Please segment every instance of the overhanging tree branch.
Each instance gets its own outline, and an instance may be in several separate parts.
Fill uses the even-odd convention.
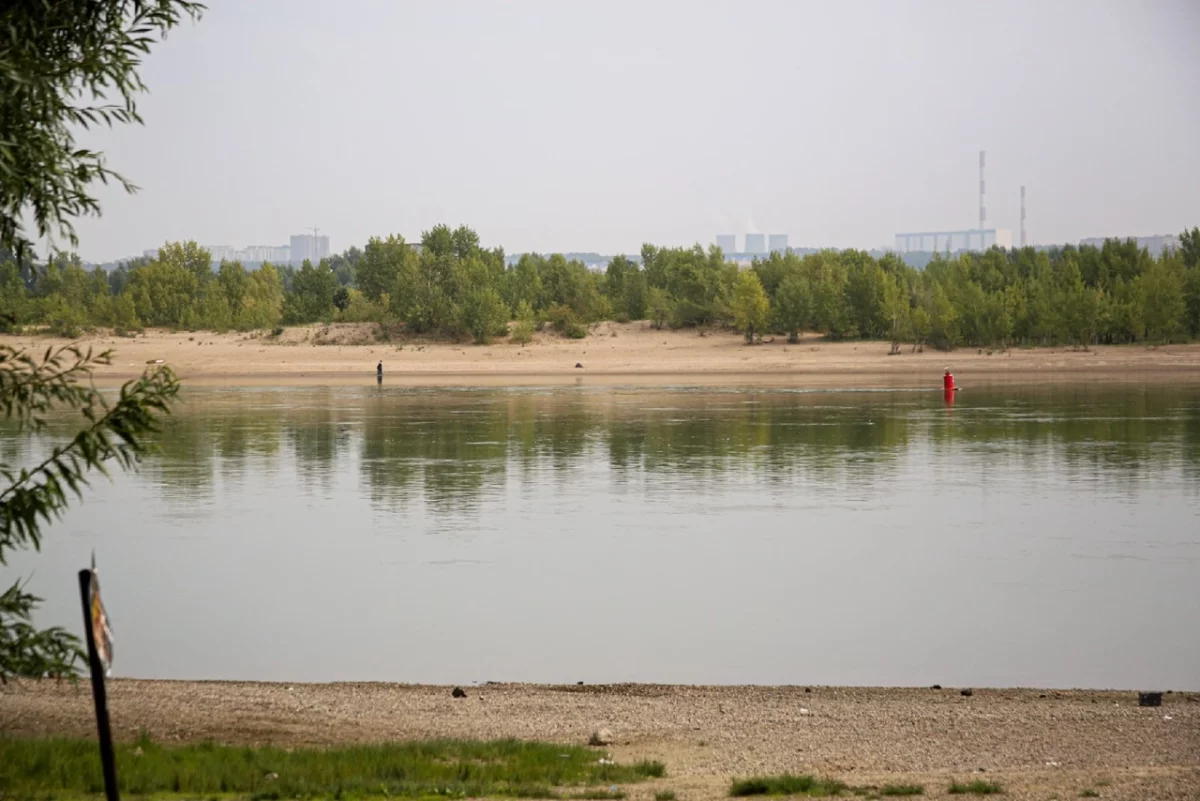
[[[111,363],[111,352],[96,353],[72,346],[47,350],[40,361],[7,346],[0,346],[0,405],[6,419],[32,431],[44,431],[54,410],[76,409],[88,423],[65,444],[54,447],[46,458],[33,467],[18,470],[0,464],[0,474],[7,484],[0,492],[0,565],[6,564],[6,550],[40,546],[41,527],[62,515],[72,494],[79,498],[92,470],[107,475],[107,463],[114,460],[124,469],[133,468],[146,448],[142,436],[157,430],[159,417],[169,412],[179,390],[179,381],[168,367],[157,367],[123,386],[114,404],[90,383],[93,368]],[[32,622],[32,612],[41,599],[25,591],[23,582],[16,581],[0,597],[0,684],[12,676],[72,675],[80,652],[78,639],[61,628],[37,629]]]
[[[38,238],[58,235],[77,245],[73,218],[100,213],[99,203],[88,191],[93,182],[119,181],[128,192],[136,187],[105,165],[102,153],[76,148],[74,128],[87,129],[96,124],[140,123],[135,97],[147,89],[138,73],[142,58],[154,44],[187,18],[199,19],[205,5],[189,0],[8,0],[0,5],[0,248],[27,257],[33,245],[21,224],[24,214],[32,217]]]
[[[114,459],[124,470],[134,467],[143,448],[140,436],[157,430],[156,415],[169,413],[169,405],[178,391],[178,380],[169,368],[160,367],[122,388],[119,401],[98,417],[95,410],[104,404],[103,395],[91,390],[81,411],[91,424],[78,433],[67,445],[54,448],[49,456],[36,466],[16,472],[7,465],[0,465],[0,473],[9,485],[0,494],[0,564],[6,564],[5,550],[25,546],[40,547],[39,520],[48,523],[61,515],[68,502],[67,491],[80,498],[83,487],[89,484],[87,474],[91,469],[108,476],[105,463]]]

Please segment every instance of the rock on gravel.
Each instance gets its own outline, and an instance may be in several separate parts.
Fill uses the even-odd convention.
[[[604,746],[611,745],[614,741],[613,733],[608,728],[600,728],[592,733],[587,744],[594,746]]]

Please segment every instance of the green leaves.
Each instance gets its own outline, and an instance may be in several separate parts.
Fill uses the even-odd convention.
[[[168,412],[180,385],[169,367],[159,367],[123,387],[115,405],[83,380],[89,379],[94,366],[111,364],[111,351],[98,354],[72,347],[48,350],[40,362],[7,346],[0,346],[0,405],[6,418],[35,431],[44,429],[49,411],[60,406],[79,411],[87,424],[70,441],[54,446],[40,464],[18,470],[0,463],[0,473],[7,487],[0,492],[0,565],[5,563],[6,550],[21,547],[40,547],[40,528],[63,513],[71,496],[79,497],[91,471],[106,475],[109,461],[126,470],[134,466],[142,450],[141,435],[155,431],[157,417]]]
[[[124,469],[133,469],[144,450],[142,436],[157,430],[158,418],[168,413],[180,386],[170,368],[158,367],[122,387],[116,402],[111,402],[90,384],[93,368],[111,363],[111,350],[99,354],[74,347],[48,349],[40,360],[8,346],[0,346],[0,405],[6,418],[25,430],[44,433],[51,413],[74,410],[83,418],[83,426],[70,440],[54,445],[41,463],[22,467],[0,464],[3,488],[0,492],[0,565],[5,564],[8,550],[40,547],[42,528],[62,515],[73,498],[80,498],[92,472],[107,476],[110,463]],[[78,651],[75,639],[57,628],[39,632],[31,624],[31,615],[39,599],[25,592],[18,581],[0,597],[0,681],[11,675],[61,675],[70,672]]]
[[[747,342],[754,343],[756,335],[760,338],[767,322],[769,310],[769,302],[757,274],[752,270],[745,270],[738,274],[732,305],[734,324],[745,335]]]
[[[17,581],[0,595],[0,685],[15,676],[35,677],[50,676],[58,677],[73,675],[75,662],[83,656],[77,638],[58,627],[42,630],[37,630],[31,622],[32,612],[42,600],[24,591],[24,585]]]
[[[485,286],[468,291],[463,304],[463,326],[473,337],[476,344],[488,344],[494,336],[503,332],[509,319],[510,312],[497,290],[491,287]]]
[[[652,326],[656,329],[661,329],[666,325],[670,323],[674,316],[674,302],[670,294],[665,289],[651,286],[647,294],[647,313]]]
[[[306,259],[300,270],[292,276],[292,290],[285,298],[284,317],[286,323],[302,323],[332,319],[334,307],[334,294],[338,286],[336,277],[324,262],[315,267]]]
[[[376,302],[386,293],[393,293],[403,276],[411,281],[411,261],[415,258],[415,254],[402,237],[392,235],[386,239],[372,238],[365,247],[355,271],[357,287],[369,301]]]
[[[707,325],[714,322],[728,319],[729,305],[737,275],[737,267],[725,261],[719,249],[713,248],[707,252],[698,245],[691,248],[660,249],[647,245],[642,250],[644,272],[649,287],[665,291],[670,295],[671,314],[670,324],[677,326]],[[647,297],[650,314],[654,320],[654,298]]]
[[[114,181],[132,193],[137,187],[106,166],[102,153],[76,147],[73,129],[141,122],[134,100],[146,89],[138,74],[142,58],[156,41],[186,18],[198,19],[205,6],[190,0],[14,0],[0,6],[0,247],[24,258],[32,253],[32,244],[20,221],[25,214],[33,218],[37,237],[58,236],[77,245],[73,218],[100,214],[99,202],[88,191],[92,183]]]
[[[510,341],[515,344],[525,345],[532,341],[534,331],[535,317],[532,307],[527,301],[521,301],[516,309],[515,322],[512,328]]]
[[[776,327],[789,335],[789,341],[797,342],[799,333],[812,320],[811,303],[811,286],[806,278],[798,273],[793,273],[784,278],[779,286],[774,309]]]

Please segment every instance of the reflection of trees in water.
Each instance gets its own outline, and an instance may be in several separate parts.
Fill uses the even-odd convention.
[[[849,473],[870,475],[893,464],[907,442],[908,425],[903,417],[865,407],[818,409],[771,403],[715,409],[694,402],[665,409],[650,409],[644,398],[565,393],[560,395],[517,394],[474,397],[451,409],[445,401],[377,399],[363,419],[362,472],[375,499],[409,500],[419,493],[435,508],[458,509],[506,486],[511,470],[523,486],[544,485],[563,487],[598,462],[607,465],[609,477],[620,486],[632,480],[651,482],[658,476],[689,479],[695,491],[736,471],[750,471],[771,482],[786,483],[794,472],[818,473],[832,480]]]
[[[11,466],[26,465],[32,455],[33,445],[30,438],[17,436],[15,426],[7,426],[0,430],[0,463]]]
[[[819,407],[772,401],[727,408],[651,412],[642,420],[619,420],[604,433],[614,470],[688,476],[702,485],[719,480],[734,472],[751,472],[764,482],[785,485],[800,477],[833,484],[852,472],[863,478],[881,476],[895,467],[896,459],[909,440],[906,419],[868,405]]]
[[[367,403],[362,421],[361,471],[373,499],[403,501],[413,498],[418,487],[428,505],[439,511],[461,511],[476,504],[489,485],[496,486],[504,483],[507,447],[507,421],[502,409],[485,406],[442,403],[396,404],[385,396]]]
[[[147,473],[170,497],[199,498],[211,495],[216,477],[234,481],[249,471],[286,472],[289,458],[303,484],[330,489],[339,475],[354,469],[373,502],[391,504],[420,500],[439,513],[473,511],[486,496],[507,491],[510,481],[523,488],[565,488],[599,467],[616,488],[638,486],[700,493],[740,475],[782,489],[800,481],[831,486],[846,481],[867,485],[886,482],[913,467],[902,459],[917,443],[928,442],[932,456],[981,469],[1016,469],[1028,474],[1049,471],[1127,487],[1179,467],[1186,477],[1200,478],[1200,390],[1170,387],[1101,389],[1078,385],[1027,394],[1012,390],[989,394],[984,390],[950,410],[925,395],[794,395],[766,392],[705,394],[699,393],[476,392],[357,395],[332,391],[193,393],[190,402],[170,419],[157,441],[159,452],[147,460]],[[0,455],[18,465],[39,440],[2,436]]]
[[[1190,405],[1183,411],[1184,419],[1181,435],[1182,458],[1184,475],[1196,486],[1200,487],[1200,399],[1193,399]]]
[[[1187,475],[1195,475],[1200,459],[1200,450],[1188,446],[1190,431],[1200,414],[1200,391],[1193,387],[1103,387],[1077,385],[1053,388],[1035,395],[1017,395],[974,410],[957,407],[952,415],[937,415],[927,432],[939,453],[972,448],[989,451],[989,459],[998,466],[1015,460],[1028,469],[1041,469],[1049,461],[1056,471],[1069,478],[1086,477],[1123,486],[1152,480],[1163,471],[1178,467]]]
[[[232,442],[227,439],[227,425],[237,423],[232,420],[217,420],[195,419],[189,416],[178,416],[165,423],[162,432],[153,438],[155,454],[144,460],[142,474],[162,488],[168,500],[180,499],[186,501],[202,500],[213,495],[217,461],[221,460],[223,469],[227,458],[234,472],[247,454],[249,441],[235,437]]]
[[[333,487],[337,477],[337,467],[351,447],[350,426],[339,418],[332,408],[318,408],[305,415],[289,418],[283,425],[284,437],[296,462],[297,472],[306,486],[318,485],[328,491]]]
[[[235,482],[248,471],[275,469],[269,466],[278,461],[287,419],[240,404],[210,406],[202,401],[194,401],[165,421],[162,432],[152,438],[156,453],[146,460],[143,473],[161,487],[168,499],[199,499],[213,495],[216,477]]]

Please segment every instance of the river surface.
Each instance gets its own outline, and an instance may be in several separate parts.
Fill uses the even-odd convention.
[[[1010,386],[964,390],[949,407],[940,392],[574,388],[446,391],[376,387],[190,390],[139,473],[100,481],[47,534],[41,554],[16,554],[0,572],[6,586],[21,575],[47,601],[37,622],[81,630],[75,573],[95,552],[115,636],[115,676],[302,681],[373,680],[469,684],[482,681],[830,684],[1200,689],[1200,387],[1078,385],[1029,390]],[[0,432],[3,461],[25,465],[48,445]]]

